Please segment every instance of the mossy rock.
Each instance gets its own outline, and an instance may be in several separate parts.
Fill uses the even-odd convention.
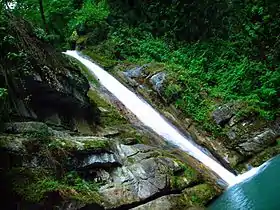
[[[78,45],[85,44],[88,38],[88,36],[86,35],[82,35],[84,36],[79,36],[76,41],[77,46]]]
[[[105,138],[99,137],[90,137],[92,138],[84,137],[86,138],[80,137],[73,137],[66,139],[58,138],[52,139],[48,145],[48,149],[51,150],[59,149],[60,150],[64,150],[69,152],[86,151],[96,152],[97,151],[109,150],[110,146],[110,140]]]
[[[165,71],[166,68],[164,64],[162,63],[150,63],[145,70],[148,74],[153,75],[157,73]]]
[[[111,59],[104,56],[100,55],[97,53],[93,51],[89,50],[84,50],[83,53],[88,56],[97,64],[103,68],[107,70],[112,68],[118,63],[114,60],[111,60]]]
[[[190,188],[188,188],[183,191],[183,199],[191,206],[203,207],[209,203],[216,195],[217,197],[217,189],[215,189],[215,187],[208,184],[201,184]]]
[[[254,156],[254,158],[248,162],[254,167],[257,167],[264,163],[265,162],[279,154],[280,154],[280,145],[278,144],[272,147],[270,147],[266,149],[260,153]]]
[[[74,66],[78,68],[87,79],[89,83],[96,86],[97,87],[101,86],[100,85],[100,84],[93,74],[89,71],[87,67],[80,62],[78,60],[71,57],[68,57],[68,58],[72,63]]]
[[[47,137],[53,135],[50,128],[44,123],[40,122],[31,121],[29,122],[19,122],[5,123],[4,126],[4,131],[8,133],[17,134],[22,134],[28,137],[36,137],[40,138]]]
[[[48,199],[48,195],[57,192],[65,200],[74,200],[82,202],[86,204],[91,204],[95,203],[100,204],[102,203],[102,199],[98,192],[99,187],[98,183],[86,181],[79,176],[76,172],[71,172],[66,174],[60,179],[56,178],[52,172],[42,169],[13,168],[9,173],[10,180],[12,184],[14,191],[26,201],[30,202],[35,203],[41,202]]]
[[[101,111],[100,116],[100,122],[102,126],[107,127],[119,125],[123,124],[127,124],[127,120],[119,113],[117,109],[99,94],[98,91],[94,89],[90,89],[88,92],[88,96],[91,100],[95,102]]]
[[[171,188],[172,189],[179,190],[177,189],[181,190],[188,187],[188,186],[193,185],[196,183],[199,183],[201,180],[199,174],[192,168],[182,163],[182,162],[178,160],[175,162],[179,165],[180,169],[180,170],[173,172],[170,182]]]

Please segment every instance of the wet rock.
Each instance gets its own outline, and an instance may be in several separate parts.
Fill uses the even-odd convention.
[[[183,197],[180,195],[166,195],[151,201],[147,203],[136,207],[131,209],[132,210],[167,210],[176,209],[180,210],[187,209],[188,205],[187,203],[184,204],[179,200]]]
[[[62,137],[70,137],[69,133],[66,130],[62,131],[55,130],[50,127],[46,124],[42,122],[30,121],[28,122],[21,122],[5,123],[3,127],[4,132],[12,134],[26,134],[35,137],[45,137],[49,136]]]
[[[120,157],[125,158],[133,156],[141,152],[145,153],[146,152],[153,150],[154,148],[149,146],[140,144],[139,145],[135,144],[137,145],[130,145],[132,146],[128,145],[118,144],[117,146],[117,150]]]
[[[166,73],[164,72],[160,72],[154,75],[150,78],[150,82],[152,85],[154,90],[158,92],[159,93],[160,93],[166,77]]]
[[[121,133],[120,132],[118,129],[112,128],[103,128],[105,129],[101,129],[103,130],[99,132],[98,133],[99,136],[103,136],[109,138],[117,136]]]
[[[20,27],[5,27],[6,33],[14,37],[18,44],[14,50],[17,51],[24,51],[26,56],[25,64],[25,68],[21,68],[20,64],[15,64],[16,66],[11,67],[7,65],[4,66],[7,72],[12,72],[14,68],[19,68],[23,71],[17,71],[12,75],[8,74],[9,85],[10,115],[14,117],[18,117],[22,120],[38,120],[61,124],[72,130],[72,120],[78,118],[87,120],[90,122],[96,122],[95,119],[90,113],[98,114],[94,107],[90,103],[87,94],[89,87],[88,81],[81,72],[78,65],[60,52],[57,51],[46,43],[30,33],[30,28],[29,24],[22,20],[15,20]],[[31,41],[25,44],[18,35],[20,30],[25,38]],[[0,80],[3,81],[4,74],[0,71]],[[53,118],[54,114],[58,116]]]
[[[240,153],[245,156],[250,156],[258,153],[275,143],[276,139],[280,134],[279,119],[273,122],[267,123],[267,122],[252,118],[248,119],[245,119],[232,126],[227,133],[229,140],[229,147],[233,148]]]

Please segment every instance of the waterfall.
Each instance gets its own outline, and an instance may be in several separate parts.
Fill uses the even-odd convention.
[[[75,58],[83,64],[94,74],[96,78],[98,78],[101,84],[117,98],[133,113],[135,114],[140,121],[153,130],[167,141],[177,146],[182,150],[186,152],[193,157],[198,160],[213,171],[230,186],[237,182],[236,176],[214,160],[201,151],[191,140],[184,136],[175,128],[169,123],[151,106],[147,103],[141,99],[134,93],[128,89],[112,76],[100,67],[89,60],[79,55],[77,51],[68,51],[64,53]]]

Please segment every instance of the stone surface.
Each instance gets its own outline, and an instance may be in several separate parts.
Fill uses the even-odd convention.
[[[236,111],[236,110],[233,104],[226,104],[224,105],[219,107],[215,110],[213,111],[212,116],[214,120],[217,124],[222,126],[226,123],[232,118]]]
[[[136,203],[147,199],[158,194],[162,191],[169,191],[173,190],[172,186],[173,174],[178,171],[182,170],[178,163],[173,159],[165,157],[155,157],[157,154],[152,147],[139,144],[137,145],[118,145],[117,147],[120,157],[127,159],[122,167],[119,167],[115,169],[110,173],[111,183],[102,187],[100,190],[101,195],[106,198],[111,197],[107,201],[106,208],[114,208],[125,205]],[[185,188],[197,181],[198,177],[194,175],[191,177],[185,177],[182,179],[182,184]],[[111,198],[113,193],[115,197]]]
[[[144,66],[136,67],[135,68],[125,71],[124,74],[128,77],[133,79],[137,78],[144,77],[146,76],[145,69],[148,66],[146,65],[142,65]]]
[[[232,140],[236,140],[238,141],[238,145],[236,147],[237,150],[242,154],[247,156],[258,153],[259,152],[266,148],[275,142],[276,138],[279,134],[275,133],[273,130],[269,129],[266,129],[261,131],[250,133],[247,135],[243,136],[239,139],[233,138],[231,137]]]
[[[179,194],[164,195],[149,202],[139,206],[132,208],[132,210],[201,210],[206,209],[202,207],[212,199],[215,194],[215,190],[208,185],[203,184],[188,189]]]
[[[174,209],[179,210],[188,209],[188,205],[186,202],[185,205],[180,205],[181,201],[179,200],[183,197],[180,195],[167,195],[156,199],[147,203],[131,209],[132,210],[176,210]]]
[[[23,133],[40,133],[48,135],[50,135],[49,127],[44,123],[40,122],[35,122],[32,121],[28,122],[21,122],[5,123],[4,126],[4,132],[16,134]]]
[[[154,90],[158,92],[159,93],[160,93],[166,77],[166,73],[164,72],[161,72],[157,73],[150,78],[150,82],[152,85]]]
[[[199,145],[203,145],[216,154],[217,154],[222,158],[224,162],[233,167],[235,167],[241,160],[242,162],[242,156],[235,151],[228,148],[221,142],[216,140],[211,139],[208,137],[204,135],[198,130],[194,127],[196,126],[190,126],[189,129],[189,131],[195,139],[195,140]]]
[[[162,203],[165,209],[172,209],[180,204],[185,207],[193,206],[186,201],[182,203],[181,197],[170,195],[174,191],[178,192],[202,182],[197,173],[187,166],[183,167],[181,162],[172,157],[167,157],[165,153],[153,147],[141,144],[124,145],[118,141],[103,137],[83,136],[71,136],[64,138],[50,136],[48,146],[50,148],[42,147],[47,151],[53,148],[60,148],[59,151],[63,151],[64,156],[69,154],[71,158],[65,163],[65,158],[60,160],[59,164],[70,164],[69,167],[83,172],[88,179],[102,184],[98,191],[99,194],[104,201],[99,208],[121,208],[129,205],[136,206],[145,201],[151,199],[148,205],[147,209],[157,209],[160,202]],[[30,142],[26,144],[27,139],[14,137],[20,134],[10,134],[6,136],[9,140],[5,147],[10,148],[9,152],[20,152],[24,155],[27,155],[29,148],[28,144],[34,144],[38,140],[34,139],[35,142]],[[34,168],[54,167],[53,157],[48,161],[48,155],[44,156],[45,153],[38,151],[37,155],[32,156],[32,158],[23,163],[21,167]],[[65,202],[62,209],[79,209],[79,206],[93,207],[93,204]],[[163,193],[166,193],[166,198],[155,199]],[[21,130],[25,132],[26,128]],[[67,169],[68,166],[64,165]]]
[[[11,152],[19,154],[23,154],[27,151],[26,150],[24,143],[28,141],[28,139],[20,136],[10,135],[1,135],[0,138],[0,147],[3,148],[9,152]]]
[[[8,78],[4,79],[5,75],[3,71],[0,72],[0,81],[8,80],[10,107],[10,112],[11,116],[24,120],[38,120],[61,124],[71,129],[73,128],[73,119],[79,118],[87,120],[94,123],[96,118],[89,113],[98,114],[97,110],[91,105],[87,96],[87,92],[89,88],[88,82],[81,72],[78,65],[60,52],[59,52],[42,40],[37,38],[30,30],[30,24],[24,21],[19,19],[15,20],[17,27],[9,25],[5,28],[6,33],[14,37],[18,45],[12,47],[14,51],[24,51],[25,62],[14,63],[10,66],[6,61],[4,67],[6,72],[13,72],[13,74],[8,73]],[[21,39],[25,37],[28,42]]]
[[[94,154],[90,155],[83,159],[83,161],[77,166],[80,168],[90,168],[105,167],[109,167],[113,165],[120,165],[119,161],[116,158],[114,154],[106,153],[100,153],[98,154]]]

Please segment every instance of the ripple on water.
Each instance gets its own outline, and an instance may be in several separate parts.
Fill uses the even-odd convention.
[[[255,171],[250,172],[239,179],[244,180],[244,181],[232,186],[222,195],[209,206],[209,210],[276,210],[280,209],[280,196],[279,194],[280,184],[279,180],[280,176],[280,156],[276,156],[276,157],[259,167],[255,169]]]

